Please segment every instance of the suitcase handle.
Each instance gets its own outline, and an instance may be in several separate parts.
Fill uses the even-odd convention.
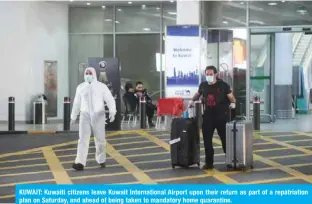
[[[236,150],[236,137],[237,129],[236,124],[237,126],[237,122],[235,119],[233,122],[233,130],[232,128],[233,136],[233,141],[234,139],[233,146],[234,144],[233,150],[234,154],[233,157],[234,169],[235,171],[237,167],[237,163]]]

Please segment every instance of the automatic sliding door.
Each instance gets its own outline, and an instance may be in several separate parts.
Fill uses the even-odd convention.
[[[272,82],[271,78],[272,60],[271,54],[272,54],[271,44],[272,40],[272,34],[252,34],[250,38],[250,69],[251,69],[250,76],[250,88],[251,86],[250,95],[250,111],[251,117],[253,114],[253,98],[257,96],[260,98],[260,104],[261,122],[272,122],[272,105],[271,101],[272,96],[271,94],[272,88],[271,84]]]

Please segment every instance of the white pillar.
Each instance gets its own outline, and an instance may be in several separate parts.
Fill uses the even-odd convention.
[[[292,47],[292,33],[276,33],[275,36],[275,85],[291,85],[292,83],[293,58]]]
[[[275,72],[274,70],[275,97],[274,103],[275,109],[275,113],[277,118],[292,118],[292,86],[293,64],[292,41],[292,33],[275,33]]]
[[[201,24],[201,1],[177,1],[177,25],[197,25]]]

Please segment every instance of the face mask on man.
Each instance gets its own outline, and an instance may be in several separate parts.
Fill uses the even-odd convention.
[[[206,76],[206,79],[208,83],[210,83],[214,82],[214,76]]]
[[[91,75],[85,75],[84,78],[86,82],[91,83],[93,80],[93,76]]]

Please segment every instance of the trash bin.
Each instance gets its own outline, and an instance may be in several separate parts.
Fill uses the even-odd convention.
[[[33,104],[33,123],[36,124],[45,124],[47,123],[46,110],[46,104],[45,100],[41,97],[40,96]]]

